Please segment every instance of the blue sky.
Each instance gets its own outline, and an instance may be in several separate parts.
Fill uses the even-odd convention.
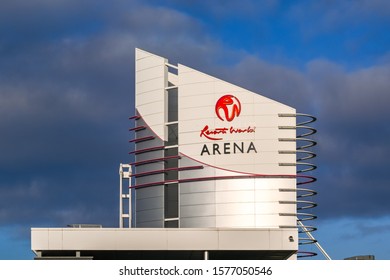
[[[238,85],[297,108],[299,112],[317,115],[318,142],[315,175],[319,180],[313,187],[318,191],[316,212],[319,218],[313,223],[319,228],[314,234],[334,260],[360,254],[373,254],[378,259],[390,259],[390,243],[385,241],[390,234],[390,184],[388,168],[390,164],[390,114],[388,108],[390,97],[390,2],[386,0],[324,1],[283,1],[279,0],[203,1],[156,0],[136,1],[17,0],[1,2],[0,8],[0,259],[31,259],[30,227],[62,227],[72,223],[96,223],[117,227],[118,163],[130,162],[129,151],[128,116],[134,115],[134,47],[141,48]]]

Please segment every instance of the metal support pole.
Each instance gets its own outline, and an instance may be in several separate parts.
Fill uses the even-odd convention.
[[[123,216],[122,218],[123,210],[123,181],[123,166],[124,165],[120,164],[119,171],[119,182],[120,180],[119,189],[119,228],[123,228]]]
[[[204,251],[204,260],[209,260],[209,253],[206,249],[206,251]]]
[[[329,256],[319,243],[304,225],[301,221],[298,221],[299,226],[301,226],[301,227],[309,238],[314,241],[316,241],[314,243],[320,251],[325,257],[327,260],[331,260],[330,256]]]
[[[132,172],[131,165],[129,164],[120,164],[119,171],[119,181],[120,179],[119,188],[119,228],[123,228],[124,226],[124,220],[128,218],[128,227],[132,227],[132,207],[131,186],[131,178]],[[123,212],[125,211],[123,201],[128,198],[129,208],[128,213]],[[128,188],[124,192],[123,186],[123,182],[124,178],[129,180]]]
[[[132,211],[133,213],[132,206],[132,195],[131,180],[132,170],[130,164],[129,166],[129,171],[128,169],[129,174],[128,189],[129,209],[129,227],[130,229],[132,226]]]

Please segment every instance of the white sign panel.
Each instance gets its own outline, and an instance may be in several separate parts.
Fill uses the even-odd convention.
[[[295,126],[295,118],[281,118],[278,114],[295,114],[295,109],[244,89],[207,75],[179,64],[179,152],[203,164],[226,170],[247,174],[282,175],[295,175],[295,166],[286,166],[285,162],[294,164],[296,159],[294,154],[279,153],[282,151],[295,151],[295,142],[280,141],[281,138],[295,138],[295,129],[278,129],[282,126]]]

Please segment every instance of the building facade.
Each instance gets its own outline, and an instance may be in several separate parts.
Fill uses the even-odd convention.
[[[293,108],[182,65],[170,65],[167,59],[136,49],[136,114],[134,118],[134,139],[130,140],[135,144],[132,153],[135,157],[133,168],[135,203],[134,227],[162,227],[196,228],[225,227],[270,228],[296,227],[297,214],[296,141],[296,112]]]
[[[316,181],[313,177],[301,174],[316,168],[308,161],[316,155],[309,149],[316,144],[307,137],[316,131],[307,125],[316,119],[307,115],[297,114],[294,108],[180,64],[172,66],[167,59],[136,48],[135,85],[135,115],[131,117],[132,148],[131,153],[132,163],[120,166],[120,225],[118,229],[91,228],[32,229],[32,247],[39,258],[59,257],[64,254],[93,259],[285,259],[296,258],[299,245],[314,242],[308,239],[300,238],[298,234],[312,232],[315,228],[302,223],[315,218],[314,214],[301,212],[316,206],[308,198],[316,193],[301,186]],[[130,179],[129,189],[121,184],[124,178]],[[308,119],[302,122],[296,121],[302,117]]]

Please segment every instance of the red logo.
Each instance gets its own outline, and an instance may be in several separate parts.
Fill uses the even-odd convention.
[[[235,96],[231,95],[223,95],[217,102],[215,106],[215,110],[217,117],[223,121],[227,120],[225,121],[231,122],[234,118],[239,116],[241,111],[241,104],[239,100]]]
[[[234,118],[239,116],[241,112],[241,104],[238,98],[232,95],[223,95],[216,103],[215,108],[215,112],[217,116],[220,120],[225,121],[231,122]],[[206,124],[200,132],[200,137],[204,137],[210,140],[223,140],[225,135],[242,134],[250,134],[255,133],[256,127],[252,126],[242,127],[235,127],[231,125],[224,126],[218,127],[211,127]],[[201,154],[202,156],[204,151],[203,150]],[[217,147],[216,145],[212,147]]]

